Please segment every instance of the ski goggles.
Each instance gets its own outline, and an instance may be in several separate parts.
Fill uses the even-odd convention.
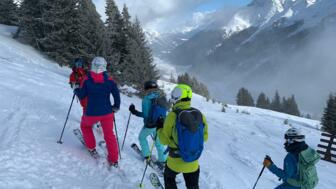
[[[286,141],[286,142],[291,143],[296,142],[300,142],[304,141],[305,137],[304,135],[296,135],[294,136],[285,134],[284,137]]]

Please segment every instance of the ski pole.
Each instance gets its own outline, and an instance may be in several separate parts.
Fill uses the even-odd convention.
[[[75,94],[74,92],[72,99],[69,110],[68,111],[66,119],[62,130],[61,135],[58,141],[57,142],[57,143],[62,144],[63,143],[62,140],[63,134],[67,123],[70,112],[75,98]]]
[[[131,112],[130,111],[129,116],[127,123],[126,130],[124,136],[122,145],[121,150],[123,149],[125,140],[126,138],[127,133],[130,121],[131,116]]]
[[[145,169],[143,173],[141,181],[139,185],[140,188],[144,188],[143,182],[145,175],[146,172],[149,164],[151,160],[151,157],[153,149],[155,144],[155,139],[152,145],[150,150],[150,154],[146,161],[146,164]],[[154,138],[156,139],[156,134]]]
[[[253,187],[253,189],[255,189],[256,186],[261,176],[262,175],[265,168],[265,167],[264,165],[255,183]],[[266,155],[266,158],[270,156]]]
[[[121,160],[121,154],[119,145],[119,141],[118,137],[117,128],[115,116],[114,114],[114,124],[116,135],[117,142],[118,146],[118,150],[120,158]]]

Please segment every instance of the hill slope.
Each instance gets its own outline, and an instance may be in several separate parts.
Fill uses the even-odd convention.
[[[80,189],[102,188],[106,189],[133,188],[139,182],[144,166],[138,159],[130,148],[130,144],[137,141],[137,136],[142,126],[142,119],[132,117],[125,149],[122,153],[121,168],[125,175],[116,171],[108,172],[105,167],[96,164],[77,140],[72,133],[72,129],[78,128],[81,114],[81,106],[75,101],[64,136],[64,145],[56,144],[73,94],[67,83],[70,70],[66,68],[60,68],[55,64],[46,59],[30,47],[20,44],[8,37],[12,29],[4,26],[0,26],[0,108],[0,163],[0,188],[22,188],[27,189],[42,188],[60,189],[65,188]],[[282,146],[283,142],[283,133],[289,128],[283,124],[284,119],[288,119],[291,124],[302,129],[307,136],[307,141],[313,148],[318,144],[320,133],[314,129],[319,122],[295,117],[260,109],[234,106],[229,106],[226,113],[221,113],[221,105],[209,103],[201,96],[194,95],[193,102],[194,106],[204,112],[209,123],[209,140],[206,144],[204,152],[200,160],[201,167],[200,188],[222,189],[241,188],[251,188],[261,168],[261,162],[266,153],[271,155],[275,162],[281,166],[285,152]],[[318,168],[320,179],[319,189],[332,189],[336,184],[334,177],[336,173],[335,165],[320,161]],[[140,108],[141,100],[135,97],[122,96],[122,103],[120,112],[116,115],[119,138],[121,140],[124,133],[128,115],[128,105],[133,103]],[[276,177],[266,170],[259,184],[259,188],[273,188],[279,183]],[[172,84],[161,82],[160,84],[167,92],[174,88]],[[145,184],[146,188],[151,188],[147,180]],[[244,111],[249,113],[236,113],[237,110]],[[184,188],[182,182],[178,188]]]

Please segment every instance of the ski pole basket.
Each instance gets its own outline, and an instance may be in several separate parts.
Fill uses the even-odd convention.
[[[336,135],[334,135],[327,133],[321,133],[322,137],[320,140],[322,144],[318,144],[318,148],[320,148],[316,151],[323,156],[322,157],[321,159],[329,162],[334,163],[336,164]]]

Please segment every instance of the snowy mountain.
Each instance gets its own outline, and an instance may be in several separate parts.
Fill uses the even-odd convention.
[[[236,8],[228,8],[217,11],[209,12],[194,12],[191,18],[184,21],[179,24],[176,24],[169,29],[171,30],[161,31],[156,31],[150,30],[146,31],[147,39],[156,57],[165,58],[169,54],[177,47],[186,42],[195,35],[200,32],[206,30],[219,30],[222,26],[227,24],[232,16],[236,11]]]
[[[61,68],[56,64],[50,61],[32,48],[17,42],[10,38],[11,33],[16,29],[0,25],[0,75],[1,79],[0,88],[0,120],[1,124],[0,131],[1,135],[0,142],[0,188],[12,189],[16,188],[25,189],[46,188],[61,189],[65,188],[82,189],[105,188],[103,189],[136,188],[140,180],[144,165],[130,148],[131,143],[137,142],[137,136],[142,126],[142,119],[132,117],[129,131],[120,162],[121,170],[109,172],[102,164],[96,164],[72,133],[73,129],[78,128],[82,110],[78,102],[74,104],[64,136],[62,145],[56,143],[59,137],[73,93],[68,85],[68,77],[71,70],[67,68]],[[195,107],[200,109],[206,115],[209,125],[209,140],[206,144],[204,152],[200,160],[201,167],[200,188],[219,189],[242,188],[251,188],[261,168],[261,164],[265,154],[271,155],[275,163],[281,166],[285,151],[283,147],[283,134],[290,126],[282,124],[286,118],[290,124],[301,129],[307,136],[307,143],[315,148],[320,139],[319,122],[259,109],[229,105],[225,113],[221,112],[221,104],[207,102],[205,98],[198,95],[194,95],[192,102]],[[140,108],[141,102],[140,98],[121,95],[122,102],[121,109],[116,116],[119,138],[121,142],[129,113],[128,106],[132,103]],[[335,165],[322,161],[317,165],[320,178],[318,189],[333,189],[336,184],[334,177],[336,173]],[[257,188],[273,188],[280,182],[269,171],[265,171],[259,183]],[[174,85],[164,82],[160,82],[160,86],[168,93],[173,89]],[[151,189],[150,183],[145,178],[145,188]],[[183,181],[178,188],[184,188]],[[148,175],[153,170],[148,170]]]
[[[336,31],[336,0],[254,0],[247,6],[240,9],[232,15],[226,24],[203,28],[195,33],[185,41],[177,46],[162,58],[176,65],[187,65],[191,67],[190,72],[194,72],[200,79],[207,83],[213,96],[219,99],[233,102],[237,91],[241,87],[248,87],[256,97],[262,91],[271,96],[277,89],[284,95],[295,94],[303,111],[319,116],[325,103],[326,98],[330,92],[336,90],[333,84],[336,77],[331,71],[335,69],[336,57],[333,52],[336,42],[334,35]],[[225,17],[217,17],[218,20]]]

